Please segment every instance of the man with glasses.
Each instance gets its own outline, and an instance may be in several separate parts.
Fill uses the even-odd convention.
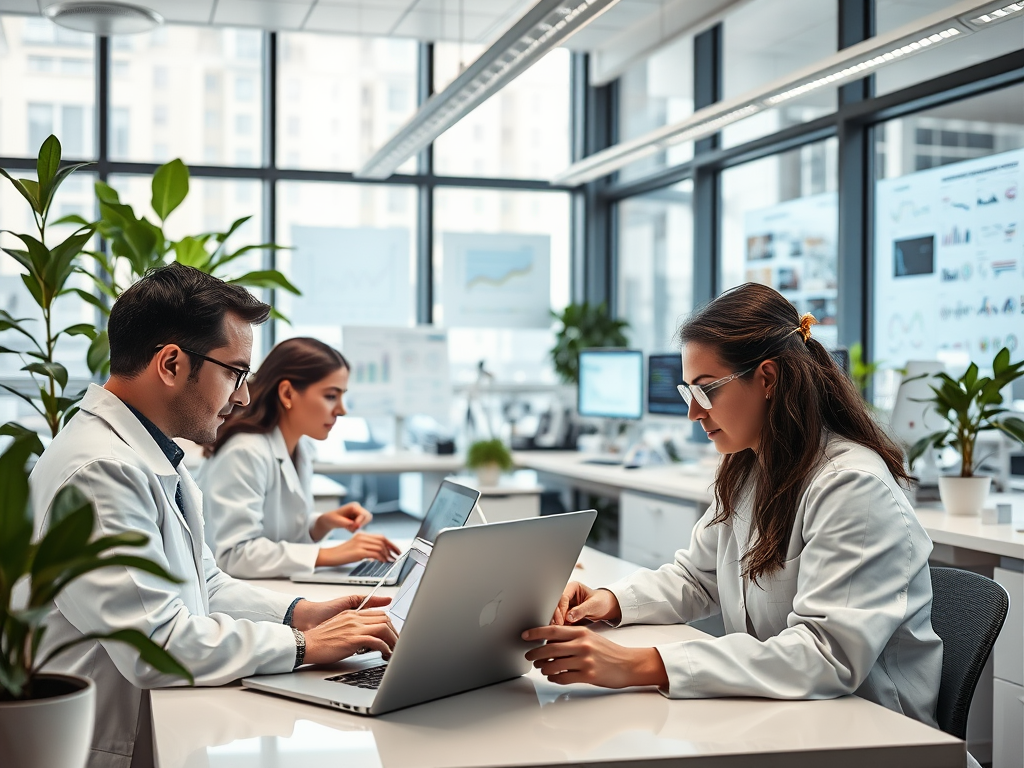
[[[220,571],[204,541],[201,492],[181,462],[184,453],[172,438],[210,444],[231,409],[249,404],[247,384],[255,324],[265,322],[271,309],[241,288],[177,263],[153,270],[114,303],[108,325],[112,373],[104,386],[90,385],[77,413],[44,452],[31,475],[32,501],[42,527],[58,490],[71,483],[94,503],[98,536],[140,531],[148,536],[148,545],[130,552],[155,561],[182,581],[175,585],[136,569],[105,568],[77,579],[56,598],[41,652],[92,634],[133,627],[163,646],[193,673],[197,685],[219,685],[252,674],[287,672],[305,662],[330,663],[364,649],[390,654],[397,637],[382,611],[356,611],[358,597],[314,604],[234,580]],[[89,676],[97,683],[96,721],[89,766],[120,768],[145,764],[149,719],[143,689],[182,684],[181,680],[157,672],[126,644],[85,642],[58,656],[48,670]],[[369,608],[385,605],[387,599],[372,599]]]

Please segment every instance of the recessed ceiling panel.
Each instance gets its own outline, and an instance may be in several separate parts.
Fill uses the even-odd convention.
[[[397,24],[404,10],[403,8],[392,8],[376,6],[360,8],[326,4],[322,0],[313,9],[303,28],[304,31],[347,34],[362,36],[387,36]]]
[[[218,0],[214,13],[213,23],[219,25],[257,27],[270,30],[295,30],[300,28],[312,4],[312,0],[305,0],[301,2],[288,2],[284,0]]]

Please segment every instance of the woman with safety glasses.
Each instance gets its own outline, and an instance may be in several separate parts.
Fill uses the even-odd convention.
[[[373,516],[356,502],[323,514],[314,514],[311,488],[313,447],[309,439],[325,440],[338,417],[346,414],[342,397],[348,385],[349,366],[342,354],[313,338],[291,338],[275,346],[249,383],[250,405],[235,411],[220,427],[211,455],[197,477],[203,493],[207,540],[221,569],[238,578],[272,578],[312,572],[315,566],[336,566],[369,558],[388,561],[401,551],[383,535],[358,532]],[[334,528],[343,528],[355,534],[346,541],[325,547],[318,543]]]
[[[644,570],[598,591],[571,581],[549,626],[526,631],[527,641],[547,641],[526,655],[550,680],[560,683],[586,682],[612,688],[652,684],[670,698],[749,696],[783,699],[822,699],[853,693],[934,726],[943,648],[931,625],[932,589],[927,561],[932,545],[899,486],[908,481],[901,452],[878,427],[851,382],[811,333],[812,315],[800,316],[792,304],[770,287],[750,283],[728,291],[691,316],[679,329],[684,383],[679,387],[691,420],[699,422],[723,457],[714,483],[714,501],[694,529],[690,544],[657,571]],[[727,635],[648,648],[625,648],[577,624],[595,621],[660,624],[688,622],[721,613]]]

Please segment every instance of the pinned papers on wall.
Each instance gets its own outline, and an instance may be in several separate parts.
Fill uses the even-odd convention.
[[[550,237],[546,235],[498,234],[445,232],[443,236],[442,297],[444,323],[447,327],[500,328],[550,328],[552,321],[550,310]]]
[[[292,226],[291,237],[295,250],[290,252],[292,280],[304,294],[282,306],[294,326],[337,326],[350,324],[405,325],[414,317],[410,261],[410,235],[406,228],[351,228],[308,226]]]
[[[342,330],[342,351],[350,363],[349,388],[346,394],[346,405],[353,416],[400,416],[429,415],[444,423],[449,420],[452,394],[449,367],[447,332],[434,327],[409,328],[345,326]]]

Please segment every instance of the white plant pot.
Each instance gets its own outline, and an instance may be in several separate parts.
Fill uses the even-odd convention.
[[[499,484],[501,473],[501,468],[497,465],[486,465],[477,468],[476,473],[478,485],[482,487],[493,487]]]
[[[961,477],[939,476],[938,481],[940,497],[947,512],[952,515],[979,515],[989,492],[992,477]]]
[[[0,701],[0,753],[5,768],[85,768],[89,755],[93,732],[95,713],[95,685],[90,679],[77,676],[46,674],[36,677],[36,685],[45,688],[59,687],[68,691],[43,698],[20,701]]]

